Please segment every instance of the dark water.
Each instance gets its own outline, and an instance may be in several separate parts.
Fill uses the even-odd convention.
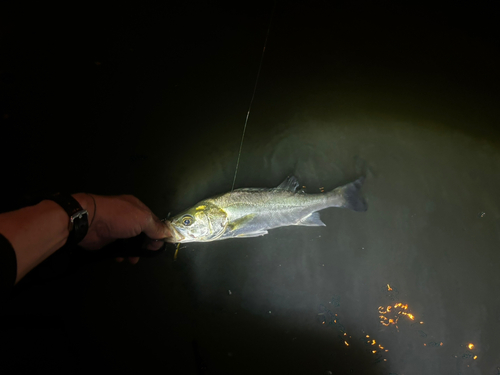
[[[367,178],[363,191],[370,207],[366,214],[331,208],[320,213],[327,227],[279,228],[260,238],[187,245],[174,263],[172,248],[159,258],[144,259],[135,267],[107,261],[85,266],[73,275],[42,285],[25,286],[7,305],[7,316],[16,322],[7,335],[16,344],[8,351],[10,362],[22,368],[72,373],[294,374],[500,374],[498,275],[500,209],[497,197],[500,175],[498,89],[499,39],[494,27],[494,11],[486,7],[414,8],[384,4],[331,5],[327,3],[277,3],[260,78],[245,137],[236,187],[273,187],[293,173],[311,194],[343,184],[365,174]],[[12,23],[4,34],[5,65],[2,69],[4,141],[15,145],[15,151],[3,149],[4,187],[13,200],[2,203],[7,210],[28,193],[63,188],[106,194],[134,193],[160,217],[176,213],[202,199],[231,189],[239,143],[272,8],[269,4],[230,9],[209,1],[183,6],[136,10],[83,10],[65,34],[58,25],[38,28]]]

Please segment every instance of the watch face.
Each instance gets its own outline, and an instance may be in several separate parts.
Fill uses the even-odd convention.
[[[74,243],[79,243],[84,238],[87,233],[88,229],[88,213],[86,210],[82,210],[75,214],[71,218],[72,220],[73,230],[70,234],[73,233],[75,238],[74,239]]]
[[[84,238],[88,230],[88,212],[82,208],[77,200],[68,194],[57,193],[49,197],[48,199],[52,200],[60,205],[65,210],[69,217],[69,225],[68,223],[69,234],[67,242],[77,244]]]
[[[82,219],[83,215],[87,215],[87,220],[88,218],[88,214],[87,210],[84,210],[82,209],[70,216],[70,221],[72,222],[77,219]]]

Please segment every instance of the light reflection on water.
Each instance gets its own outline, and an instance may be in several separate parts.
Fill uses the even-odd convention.
[[[343,333],[360,340],[338,338],[343,347],[353,351],[368,335],[383,347],[393,373],[447,373],[451,367],[457,373],[486,373],[497,366],[498,345],[490,324],[499,322],[497,301],[491,296],[500,286],[497,275],[500,211],[497,194],[500,183],[500,157],[497,140],[477,136],[492,123],[492,114],[484,110],[489,94],[463,90],[456,95],[443,89],[449,82],[434,75],[432,80],[405,69],[388,68],[383,64],[369,75],[348,65],[331,65],[338,60],[300,58],[300,54],[291,52],[288,61],[283,56],[301,41],[287,36],[270,40],[270,50],[282,48],[281,52],[267,57],[243,146],[236,187],[276,187],[288,174],[295,174],[308,192],[320,193],[320,188],[328,190],[363,175],[368,176],[362,191],[370,206],[366,213],[360,214],[338,209],[328,209],[319,213],[327,228],[279,228],[261,238],[223,241],[209,244],[191,244],[179,254],[180,261],[190,265],[198,303],[239,315],[244,312],[273,323],[299,327],[312,334],[309,342],[316,340],[314,330],[318,326],[333,330],[330,321]],[[195,74],[185,84],[191,102],[177,114],[175,127],[179,133],[163,160],[166,180],[158,189],[172,192],[167,208],[176,213],[211,195],[227,192],[231,186],[247,101],[241,91],[241,109],[235,108],[228,92],[213,92],[213,82],[220,84],[220,76],[201,85],[193,84],[208,75],[199,76]],[[143,150],[163,149],[173,130],[165,128],[165,113],[153,124]],[[327,46],[332,34],[324,33],[310,49]],[[316,311],[321,303],[340,310],[332,316]],[[139,181],[159,173],[156,164],[154,169],[140,171]],[[240,75],[239,66],[222,74],[226,78]],[[203,115],[186,113],[205,104]],[[200,122],[204,125],[194,134],[191,126]],[[300,74],[287,66],[304,67]],[[380,314],[393,321],[382,324]],[[151,187],[146,185],[143,195],[151,194]],[[325,369],[330,368],[331,359],[325,358]],[[214,58],[211,67],[215,70],[219,62]],[[153,196],[151,202],[166,201]],[[316,40],[309,35],[307,45]]]
[[[239,295],[240,305],[230,307],[236,311],[242,309],[258,316],[270,315],[292,320],[305,329],[314,329],[300,317],[311,313],[311,309],[335,289],[337,296],[330,300],[329,309],[318,313],[322,327],[334,324],[341,336],[339,340],[345,347],[359,344],[362,330],[377,342],[369,352],[402,374],[414,367],[423,373],[459,357],[459,368],[473,366],[466,361],[487,361],[484,367],[494,364],[494,357],[460,347],[464,341],[472,339],[477,348],[486,346],[481,342],[494,339],[486,321],[470,313],[472,305],[484,317],[495,314],[495,302],[487,298],[489,287],[500,287],[494,264],[500,260],[496,250],[499,209],[496,194],[500,173],[499,152],[486,141],[472,139],[458,132],[435,131],[406,123],[383,123],[333,120],[329,122],[308,120],[302,123],[297,121],[284,128],[283,132],[267,136],[265,130],[257,129],[244,148],[236,187],[270,187],[278,185],[287,174],[294,173],[310,193],[322,188],[327,190],[351,180],[362,174],[368,176],[363,191],[370,209],[363,214],[337,209],[327,209],[320,213],[327,228],[284,228],[272,230],[263,239],[231,240],[208,244],[192,244],[198,299],[220,306],[228,305],[217,291],[223,288]],[[212,154],[186,170],[182,180],[200,200],[210,194],[227,191],[233,166],[233,158],[222,159]],[[328,315],[341,299],[350,306],[349,311]],[[186,206],[193,204],[181,193],[177,198]],[[394,327],[396,332],[380,331],[380,326]],[[379,329],[372,321],[375,312]],[[201,174],[204,184],[198,184]]]

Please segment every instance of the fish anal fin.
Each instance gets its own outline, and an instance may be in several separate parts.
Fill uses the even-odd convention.
[[[293,176],[288,176],[280,185],[275,188],[277,189],[284,190],[294,192],[296,191],[297,187],[299,187],[299,183],[296,177],[292,175]]]
[[[299,221],[296,225],[309,226],[326,226],[322,221],[318,212],[314,212],[309,215],[306,216]]]

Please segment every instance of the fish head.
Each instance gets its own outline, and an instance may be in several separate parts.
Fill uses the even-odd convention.
[[[220,237],[224,232],[227,226],[228,221],[227,214],[224,210],[212,204],[202,202],[197,205],[172,218],[169,224],[169,228],[172,232],[172,236],[170,242],[176,243],[199,242],[205,242],[214,240]]]

